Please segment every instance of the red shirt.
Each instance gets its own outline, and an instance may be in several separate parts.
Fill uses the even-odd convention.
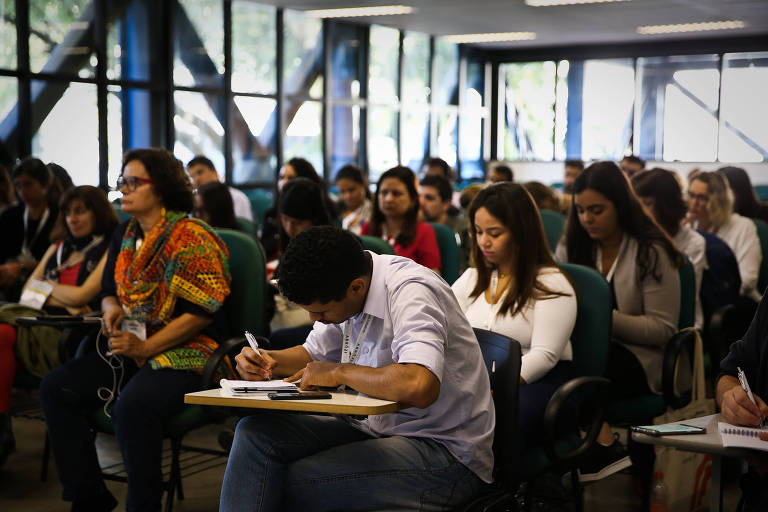
[[[68,285],[77,286],[77,280],[80,269],[82,262],[74,266],[67,268],[61,270],[59,274],[58,283],[61,284]]]
[[[370,222],[364,223],[361,230],[361,235],[378,236],[392,245],[397,255],[411,259],[427,268],[440,270],[442,266],[441,263],[441,258],[434,230],[429,224],[419,221],[417,224],[416,234],[414,240],[410,245],[403,247],[399,243],[388,240],[379,234],[372,234],[370,231]]]

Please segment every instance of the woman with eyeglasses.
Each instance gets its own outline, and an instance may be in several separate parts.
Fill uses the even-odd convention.
[[[22,285],[26,280],[27,276],[32,272],[52,241],[50,236],[58,214],[58,204],[51,203],[50,192],[53,185],[53,179],[50,171],[42,161],[36,158],[28,157],[17,164],[11,173],[16,191],[21,199],[20,203],[5,210],[0,217],[0,231],[3,237],[3,242],[0,246],[0,299],[11,301],[18,300]]]
[[[58,368],[44,378],[40,388],[40,397],[65,501],[73,501],[73,510],[111,510],[117,502],[104,485],[87,417],[100,408],[111,414],[128,477],[126,510],[159,510],[163,488],[161,467],[162,423],[183,409],[183,394],[198,389],[205,362],[228,334],[221,306],[229,292],[228,249],[208,225],[187,215],[193,208],[192,189],[181,162],[165,149],[137,149],[126,153],[117,187],[122,194],[122,210],[133,217],[116,229],[110,243],[102,284],[103,326],[95,350]]]
[[[15,446],[12,432],[9,412],[12,386],[18,364],[36,377],[42,377],[53,368],[59,365],[59,347],[61,331],[52,327],[28,327],[16,325],[16,318],[40,316],[48,314],[82,314],[99,308],[98,299],[109,237],[118,223],[117,217],[104,192],[93,186],[80,186],[65,192],[61,199],[59,216],[54,231],[60,231],[65,235],[63,240],[50,246],[27,281],[25,299],[32,296],[35,300],[24,300],[23,304],[7,303],[0,306],[0,466]],[[39,282],[44,282],[51,291],[35,293],[31,290],[42,290]]]
[[[690,178],[688,189],[688,209],[687,222],[695,229],[714,234],[727,243],[737,259],[741,280],[740,296],[759,302],[762,294],[757,288],[759,273],[763,256],[755,224],[749,219],[733,212],[733,196],[726,179],[717,172],[700,171]]]

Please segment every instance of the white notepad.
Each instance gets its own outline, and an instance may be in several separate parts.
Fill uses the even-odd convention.
[[[220,379],[220,387],[232,395],[238,395],[256,393],[281,392],[298,392],[299,390],[295,383],[287,382],[281,379],[277,379],[265,381],[252,381],[238,380]]]
[[[758,433],[763,432],[768,432],[768,430],[738,426],[723,422],[718,422],[718,428],[722,442],[724,447],[736,447],[754,449],[768,451],[768,441],[764,441],[758,438]]]

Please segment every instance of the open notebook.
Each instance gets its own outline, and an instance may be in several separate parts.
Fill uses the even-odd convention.
[[[252,381],[238,380],[220,379],[220,386],[227,392],[234,395],[244,394],[276,392],[300,392],[295,383],[289,382],[279,379],[264,381]]]
[[[768,441],[761,440],[758,436],[758,432],[768,432],[768,430],[756,428],[743,427],[734,425],[724,422],[718,422],[718,429],[724,447],[736,447],[754,449],[768,451]]]

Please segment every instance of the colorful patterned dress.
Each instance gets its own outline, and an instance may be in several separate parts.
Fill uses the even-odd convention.
[[[164,219],[153,227],[136,249],[137,239],[142,233],[135,218],[127,226],[115,264],[115,280],[118,300],[126,312],[126,317],[146,323],[148,338],[171,322],[178,299],[182,299],[212,314],[220,308],[230,291],[230,278],[227,247],[208,225],[183,213],[167,211]],[[195,337],[152,358],[149,362],[153,369],[167,368],[202,371],[208,358],[218,346],[217,342],[202,332]]]

